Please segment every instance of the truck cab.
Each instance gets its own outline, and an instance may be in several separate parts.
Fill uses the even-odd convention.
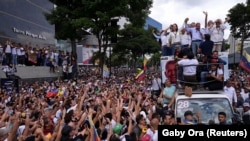
[[[215,124],[219,123],[218,118],[218,113],[221,112],[225,112],[227,116],[226,120],[228,124],[232,124],[234,122],[233,120],[235,115],[234,112],[232,105],[230,103],[229,98],[225,95],[223,91],[196,91],[191,94],[193,95],[189,97],[184,94],[184,92],[178,92],[178,93],[175,99],[175,114],[177,118],[182,118],[180,119],[184,120],[184,113],[187,111],[192,111],[190,112],[195,113],[199,112],[201,116],[200,120],[202,124],[209,124],[210,120],[215,122]]]

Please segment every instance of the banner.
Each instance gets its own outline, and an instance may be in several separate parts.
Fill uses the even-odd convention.
[[[220,58],[226,62],[226,65],[224,65],[224,71],[223,69],[224,76],[224,80],[225,82],[228,78],[229,80],[229,75],[228,62],[228,52],[219,52],[218,56],[219,54],[219,58]]]
[[[81,65],[93,65],[92,58],[93,54],[98,51],[98,47],[97,49],[96,46],[85,45],[87,46],[78,45],[77,48],[77,54],[78,58],[77,59],[77,63]]]
[[[2,78],[1,81],[1,89],[7,93],[10,93],[14,90],[16,90],[17,94],[19,91],[19,83],[18,79],[7,79],[9,78],[6,79]]]
[[[176,64],[174,60],[174,56],[164,56],[162,57],[161,58],[161,66],[162,80],[163,84],[167,78],[168,79],[169,79],[172,84],[175,84],[177,81],[176,65]]]
[[[110,72],[109,73],[109,69],[106,64],[105,66],[104,64],[103,69],[103,77],[105,78],[109,78]]]
[[[28,56],[28,61],[29,61],[35,64],[37,63],[37,54],[35,53],[29,53]]]

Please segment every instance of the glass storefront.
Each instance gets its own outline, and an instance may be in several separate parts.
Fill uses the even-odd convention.
[[[0,42],[3,43],[8,39],[14,42],[25,44],[28,44],[34,46],[38,45],[39,47],[50,46],[55,46],[55,37],[54,39],[55,30],[54,25],[52,25],[45,19],[44,13],[49,12],[55,6],[48,0],[0,0],[0,15],[1,19],[0,24]]]

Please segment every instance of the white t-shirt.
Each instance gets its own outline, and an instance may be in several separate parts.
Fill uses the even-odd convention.
[[[243,88],[240,93],[244,100],[244,101],[249,97],[248,93],[245,92]]]
[[[158,130],[154,130],[156,131],[154,133],[151,129],[147,129],[147,130],[146,134],[150,135],[151,139],[150,137],[150,141],[158,141]]]
[[[234,87],[231,86],[231,87],[224,86],[224,91],[226,95],[227,95],[229,99],[231,104],[232,104],[233,100],[236,104],[237,100],[237,97],[236,92],[234,88]]]
[[[161,79],[159,78],[154,78],[152,81],[152,90],[160,90],[161,88]]]
[[[77,103],[75,106],[71,107],[67,110],[67,113],[72,110],[73,110],[74,112],[77,107]]]
[[[5,53],[11,53],[11,49],[10,45],[7,45],[5,51]]]
[[[223,70],[219,68],[217,70],[217,76],[216,77],[220,76],[218,75],[223,75]],[[216,75],[216,72],[214,71],[209,71],[210,74]]]
[[[116,122],[113,118],[110,122],[111,122],[112,128],[114,128],[116,124]],[[105,127],[109,132],[109,126],[108,123]]]
[[[199,64],[197,59],[183,59],[179,61],[178,60],[178,65],[183,66],[183,74],[186,75],[196,75],[196,70],[197,66],[195,66]],[[194,65],[192,66],[187,66],[189,65]]]

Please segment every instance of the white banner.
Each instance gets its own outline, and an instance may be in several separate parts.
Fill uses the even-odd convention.
[[[91,60],[94,53],[95,52],[99,51],[97,50],[99,49],[95,47],[97,46],[85,46],[79,45],[77,46],[78,48],[77,52],[78,58],[78,64],[85,65],[93,65],[93,62],[90,62],[93,60]]]

